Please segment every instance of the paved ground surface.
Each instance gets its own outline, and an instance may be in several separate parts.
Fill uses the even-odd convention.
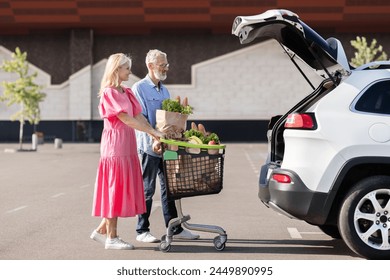
[[[261,143],[251,144],[239,143],[227,144],[225,164],[224,188],[220,194],[182,199],[183,210],[184,214],[191,214],[191,223],[217,225],[225,229],[228,235],[228,241],[224,251],[215,250],[212,240],[216,235],[208,233],[200,232],[201,240],[191,242],[183,241],[172,242],[171,252],[165,253],[159,251],[158,244],[146,244],[135,241],[135,218],[119,219],[119,230],[122,238],[136,245],[136,250],[130,251],[105,250],[103,246],[89,239],[89,235],[101,220],[91,215],[93,188],[99,155],[99,144],[76,144],[64,143],[62,149],[55,149],[53,142],[38,146],[38,152],[8,152],[18,146],[15,144],[0,144],[0,218],[2,226],[0,233],[0,259],[7,260],[97,260],[118,260],[122,259],[147,260],[167,260],[171,259],[194,260],[210,259],[219,260],[307,260],[311,259],[328,260],[348,260],[359,259],[339,240],[334,240],[325,235],[316,227],[279,215],[261,204],[257,196],[258,169],[266,157],[266,145]],[[151,219],[152,233],[157,236],[165,234],[160,204],[159,194],[157,194]]]

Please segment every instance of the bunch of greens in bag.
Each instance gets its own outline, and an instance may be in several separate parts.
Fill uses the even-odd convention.
[[[175,112],[187,115],[189,115],[193,113],[193,108],[189,105],[188,104],[188,98],[186,97],[184,98],[182,104],[180,101],[180,96],[179,96],[175,99],[177,100],[167,99],[162,102],[162,110],[164,110],[170,112]]]

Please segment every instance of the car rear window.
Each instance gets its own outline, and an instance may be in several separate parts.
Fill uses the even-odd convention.
[[[374,113],[381,114],[390,114],[390,80],[381,81],[374,84],[367,89],[362,95],[355,105],[355,109],[358,111]]]

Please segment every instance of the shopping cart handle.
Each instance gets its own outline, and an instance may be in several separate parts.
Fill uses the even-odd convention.
[[[226,145],[216,145],[198,144],[194,144],[187,142],[174,140],[168,139],[160,138],[160,140],[162,143],[166,143],[166,144],[179,146],[191,148],[210,149],[225,149]]]

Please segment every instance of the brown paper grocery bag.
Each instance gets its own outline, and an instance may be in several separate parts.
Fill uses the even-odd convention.
[[[157,129],[162,132],[165,133],[167,139],[174,139],[181,138],[181,133],[186,130],[186,124],[188,117],[188,115],[175,112],[170,112],[163,110],[157,110],[156,113],[156,129]]]

